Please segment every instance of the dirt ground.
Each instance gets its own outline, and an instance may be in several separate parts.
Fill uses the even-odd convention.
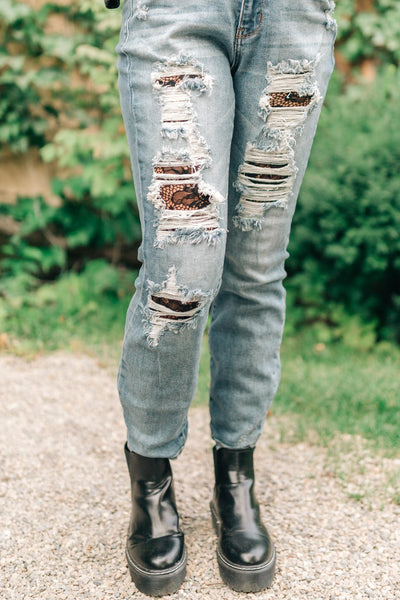
[[[3,600],[44,599],[82,600],[140,599],[145,597],[135,589],[129,578],[123,551],[129,512],[128,476],[123,454],[125,430],[113,375],[88,356],[58,352],[30,361],[8,355],[0,355],[0,595]],[[208,505],[212,490],[212,442],[209,435],[207,408],[193,408],[190,413],[190,433],[185,451],[173,464],[178,505],[189,554],[187,577],[181,589],[170,598],[197,600],[261,599],[272,600],[344,600],[371,599],[400,600],[400,507],[393,499],[393,488],[400,461],[370,454],[357,439],[345,438],[342,454],[333,454],[328,449],[303,443],[289,444],[280,442],[280,431],[291,424],[271,415],[256,451],[257,491],[263,515],[277,546],[277,574],[272,588],[258,594],[239,594],[228,589],[220,580],[215,555],[216,540],[211,525]]]

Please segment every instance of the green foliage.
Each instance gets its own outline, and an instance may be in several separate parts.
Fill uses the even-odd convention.
[[[9,219],[19,227],[17,233],[0,233],[0,300],[4,303],[37,289],[43,282],[83,271],[91,261],[102,257],[116,265],[135,266],[140,227],[131,180],[128,149],[119,107],[115,47],[118,40],[121,11],[107,11],[101,0],[71,0],[66,7],[51,1],[36,10],[21,2],[3,2],[0,7],[0,147],[7,153],[21,154],[33,148],[39,150],[44,161],[56,164],[58,174],[51,184],[59,205],[49,205],[42,199],[25,196],[12,205],[0,205],[0,219]],[[399,142],[397,104],[400,89],[398,71],[386,71],[373,86],[351,87],[339,98],[343,82],[338,78],[333,80],[321,121],[293,228],[288,299],[289,309],[288,328],[297,328],[299,323],[311,324],[313,337],[325,343],[343,340],[354,349],[369,350],[377,336],[392,339],[400,338],[399,241],[399,181],[396,168],[399,160]],[[373,55],[381,62],[399,64],[400,48],[400,9],[397,0],[374,1],[372,12],[357,11],[357,0],[338,0],[335,14],[339,24],[337,46],[354,67]],[[54,26],[54,20],[65,20],[63,35]]]
[[[272,406],[272,415],[291,415],[290,430],[281,431],[284,441],[311,440],[326,444],[339,433],[360,435],[379,448],[398,454],[400,446],[400,401],[398,381],[398,367],[400,359],[400,351],[398,347],[387,342],[381,342],[368,352],[358,352],[340,342],[325,346],[315,343],[308,329],[293,336],[286,332],[282,347],[282,378],[276,398]],[[210,380],[208,340],[204,337],[201,356],[198,385],[194,401],[196,405],[208,405]]]
[[[363,59],[372,58],[383,64],[391,63],[395,65],[400,65],[400,5],[398,0],[373,0],[372,5],[372,10],[368,12],[358,9],[359,0],[337,0],[337,7],[335,13],[338,23],[337,47],[350,64],[355,65],[359,64]]]
[[[130,209],[129,213],[125,205],[130,202],[130,198],[125,198],[123,189],[114,206],[98,205],[83,186],[82,178],[76,177],[68,181],[70,188],[65,187],[65,182],[55,181],[55,190],[59,184],[59,196],[62,201],[61,207],[50,206],[41,198],[20,198],[15,205],[0,205],[0,215],[11,216],[20,226],[18,230],[2,247],[1,269],[3,282],[0,288],[0,293],[19,276],[23,276],[23,280],[29,288],[37,285],[41,279],[51,279],[71,269],[79,272],[89,260],[106,253],[112,262],[120,263],[124,243],[134,242],[138,227],[136,214]],[[133,263],[136,257],[127,262]],[[81,193],[81,200],[76,198]],[[127,186],[127,194],[131,193]]]
[[[49,2],[37,11],[21,3],[3,3],[0,9],[0,30],[2,37],[0,52],[0,140],[8,152],[20,153],[34,147],[39,149],[44,161],[57,163],[59,175],[52,182],[53,192],[59,199],[58,207],[48,206],[42,198],[20,198],[15,205],[0,205],[0,213],[20,224],[19,232],[11,236],[1,248],[1,273],[7,281],[19,275],[26,284],[35,282],[25,274],[42,278],[53,278],[70,269],[80,270],[92,257],[102,255],[117,263],[122,261],[120,248],[131,249],[130,266],[137,260],[133,257],[141,233],[130,172],[128,147],[123,127],[116,84],[117,80],[115,46],[118,39],[120,15],[105,10],[103,3],[96,0],[83,0],[62,6]],[[56,17],[66,22],[65,34],[45,32],[49,19]]]
[[[0,39],[2,40],[0,48],[0,147],[4,148],[5,143],[13,152],[24,152],[32,145],[39,146],[45,142],[44,133],[47,126],[46,117],[49,113],[48,107],[44,105],[42,114],[37,115],[32,108],[40,102],[40,96],[38,89],[40,78],[43,74],[43,86],[51,71],[48,67],[35,71],[27,67],[28,58],[37,56],[40,51],[40,32],[44,22],[45,16],[43,9],[36,14],[32,9],[23,4],[6,2],[0,5]],[[22,49],[26,52],[10,52],[10,44],[17,45],[17,50]]]
[[[386,69],[373,84],[350,87],[345,95],[330,97],[322,114],[316,139],[294,219],[290,247],[291,258],[288,262],[289,279],[288,285],[292,295],[290,300],[293,307],[302,306],[301,319],[311,322],[323,318],[328,325],[339,325],[343,316],[333,306],[342,305],[350,314],[358,315],[366,322],[375,322],[380,337],[400,340],[400,181],[398,169],[400,162],[400,131],[398,127],[398,99],[400,92],[400,72],[392,66]]]
[[[70,117],[72,126],[66,129],[76,129],[107,124],[110,130],[114,126],[116,117],[120,126],[118,98],[116,91],[116,64],[114,48],[117,40],[119,24],[118,15],[112,15],[105,21],[105,7],[95,0],[84,0],[80,2],[72,1],[65,7],[49,2],[37,10],[18,2],[1,3],[0,12],[0,98],[0,139],[14,152],[23,152],[32,147],[42,147],[52,136],[54,130],[65,129],[64,124]],[[63,18],[68,25],[66,36],[58,32],[46,33],[48,19],[55,16]],[[76,80],[70,79],[73,73]]]
[[[338,432],[361,435],[367,439],[373,440],[379,447],[397,450],[400,446],[400,398],[398,392],[398,368],[400,353],[397,347],[386,343],[378,344],[371,353],[362,353],[353,351],[342,344],[328,347],[321,351],[312,346],[308,346],[306,339],[298,336],[284,341],[282,357],[283,366],[281,383],[273,408],[278,414],[289,413],[296,415],[297,431],[293,432],[299,437],[306,436],[311,431],[317,432],[319,439],[328,440]]]
[[[87,350],[96,347],[98,351],[102,345],[113,343],[122,338],[124,318],[133,289],[134,273],[116,268],[101,259],[90,261],[81,274],[70,272],[54,282],[44,283],[36,289],[26,292],[26,284],[20,276],[0,287],[0,308],[1,334],[7,336],[8,344],[13,351],[26,353],[72,347],[74,343]]]

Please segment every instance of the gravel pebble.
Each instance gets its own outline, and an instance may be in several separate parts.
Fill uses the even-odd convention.
[[[0,356],[0,596],[2,600],[81,600],[141,599],[147,597],[136,591],[128,575],[124,554],[125,535],[129,514],[128,476],[123,454],[125,430],[113,375],[88,356],[58,352],[30,361],[9,355]],[[399,470],[399,458],[383,458],[367,452],[359,439],[344,436],[341,478],[335,474],[340,455],[333,462],[329,450],[304,443],[286,444],[280,442],[280,432],[285,423],[276,417],[270,418],[256,450],[257,492],[264,518],[277,544],[277,574],[272,588],[258,594],[242,594],[231,591],[220,580],[215,555],[215,537],[211,525],[208,505],[212,491],[212,443],[209,435],[208,412],[205,408],[192,408],[190,414],[190,434],[185,450],[173,464],[178,505],[189,554],[187,577],[181,589],[169,598],[183,600],[233,600],[237,599],[296,600],[400,600],[400,505],[389,501],[387,476],[395,487]],[[367,502],[354,500],[356,494],[367,497]]]

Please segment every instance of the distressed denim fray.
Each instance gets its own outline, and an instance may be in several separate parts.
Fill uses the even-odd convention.
[[[187,435],[187,415],[196,387],[203,330],[211,313],[209,337],[211,360],[210,411],[212,436],[219,447],[242,448],[255,445],[281,378],[279,353],[285,314],[284,268],[293,213],[333,65],[333,47],[336,30],[331,0],[223,0],[213,3],[203,0],[187,0],[183,3],[167,0],[125,0],[118,52],[119,85],[122,110],[128,138],[143,237],[138,256],[142,264],[127,315],[123,347],[118,376],[118,388],[126,422],[129,449],[150,457],[176,457],[182,449]]]

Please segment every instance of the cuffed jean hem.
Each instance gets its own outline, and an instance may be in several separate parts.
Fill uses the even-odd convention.
[[[250,448],[255,448],[256,446],[256,444],[248,444],[243,446],[237,447],[239,446],[229,446],[222,444],[219,442],[215,440],[215,448],[218,450],[222,448],[229,450],[242,450]]]
[[[229,441],[224,441],[219,438],[212,433],[211,435],[217,449],[223,448],[227,449],[236,450],[242,450],[248,448],[255,448],[258,441],[262,433],[262,429],[258,431],[256,435],[250,436],[242,436],[238,439],[236,441],[232,439]]]
[[[171,460],[178,458],[182,451],[186,442],[187,436],[187,426],[184,431],[174,440],[167,444],[163,444],[162,447],[152,444],[151,446],[143,444],[132,438],[128,431],[127,440],[127,445],[129,450],[146,457],[151,458],[167,458]]]

